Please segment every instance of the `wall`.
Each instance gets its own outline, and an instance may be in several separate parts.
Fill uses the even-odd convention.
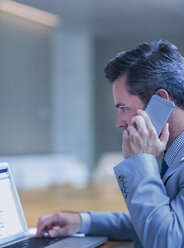
[[[39,24],[0,12],[0,50],[1,54],[0,69],[0,114],[1,118],[0,127],[0,155],[10,155],[44,153],[61,153],[70,155],[91,169],[94,164],[95,157],[94,150],[93,89],[92,74],[93,76],[93,39],[88,33],[72,32],[61,29],[52,29]]]
[[[51,127],[52,137],[51,139],[52,143],[52,152],[62,152],[73,155],[83,163],[85,163],[87,167],[92,168],[94,165],[95,160],[94,147],[94,94],[93,69],[94,60],[93,45],[93,38],[87,33],[71,31],[62,29],[60,30],[55,30],[53,35],[52,50],[52,88],[51,92],[52,98],[52,123]]]
[[[92,33],[61,29],[55,30],[0,12],[0,121],[0,155],[44,153],[63,153],[72,154],[89,168],[93,169],[103,153],[110,152],[121,152],[121,135],[122,131],[115,128],[116,115],[117,111],[114,106],[112,94],[112,87],[104,77],[104,67],[108,60],[113,57],[120,51],[133,48],[141,42],[161,38],[167,39],[176,44],[180,50],[184,52],[183,41],[183,34],[179,25],[177,29],[163,29],[159,28],[143,30],[139,33],[134,29],[128,29],[118,36],[96,36]]]
[[[50,151],[50,121],[49,117],[50,97],[50,46],[50,29],[26,20],[0,12],[0,97],[0,155],[11,154],[40,153],[45,153]]]

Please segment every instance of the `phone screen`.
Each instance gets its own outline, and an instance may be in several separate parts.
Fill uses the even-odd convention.
[[[159,136],[163,128],[167,122],[175,106],[174,103],[161,97],[157,95],[153,95],[150,100],[145,110],[146,112],[150,118],[157,132],[158,136]]]

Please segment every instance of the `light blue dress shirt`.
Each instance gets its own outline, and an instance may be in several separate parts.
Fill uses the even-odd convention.
[[[182,147],[184,139],[184,132],[182,132],[174,141],[168,149],[165,154],[164,159],[168,166],[169,167],[172,163],[176,155]]]
[[[80,214],[82,222],[81,227],[79,232],[82,233],[86,233],[84,234],[88,233],[89,229],[90,229],[91,219],[90,214],[87,212],[81,212]]]

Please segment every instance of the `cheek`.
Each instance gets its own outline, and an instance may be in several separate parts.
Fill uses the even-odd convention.
[[[131,124],[131,119],[132,119],[134,115],[129,113],[129,114],[126,115],[126,122],[128,126]]]
[[[136,113],[138,109],[145,110],[146,106],[146,105],[141,102],[140,101],[137,105]]]
[[[132,110],[132,114],[131,112],[132,116],[132,117],[136,115],[137,115],[137,110],[139,109],[144,110],[146,106],[141,102],[136,102],[134,106],[135,106]]]
[[[141,108],[133,108],[132,110],[131,108],[131,112],[130,110],[126,115],[126,121],[128,125],[128,127],[131,123],[131,119],[135,116],[137,115],[137,110]]]

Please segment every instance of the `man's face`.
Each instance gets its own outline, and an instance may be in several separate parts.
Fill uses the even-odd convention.
[[[113,94],[115,106],[118,108],[118,117],[116,123],[116,127],[119,128],[126,128],[130,125],[132,117],[135,116],[138,109],[145,109],[145,104],[143,104],[139,97],[130,94],[127,89],[126,84],[127,76],[126,74],[122,76],[121,76],[113,82]]]

